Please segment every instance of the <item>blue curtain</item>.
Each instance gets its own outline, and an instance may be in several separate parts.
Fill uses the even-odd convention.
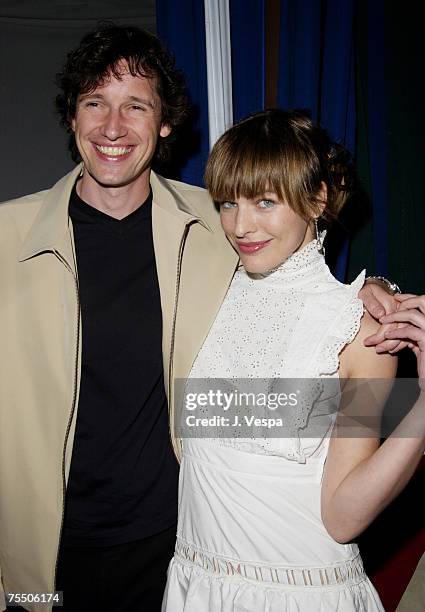
[[[331,135],[354,152],[356,122],[353,35],[353,0],[281,0],[278,99],[278,106],[289,108],[309,108],[314,118],[330,131]],[[203,172],[209,149],[208,133],[207,84],[205,44],[204,3],[200,0],[182,0],[177,3],[170,0],[157,0],[157,33],[175,56],[177,65],[185,73],[191,100],[196,112],[194,127],[197,133],[197,140],[187,160],[179,168],[179,179],[202,186]],[[265,107],[265,0],[230,0],[233,98],[234,121]],[[339,227],[331,242],[338,245],[338,256],[334,258],[334,273],[343,281],[346,272],[349,242],[344,228]]]
[[[195,111],[193,147],[187,160],[179,166],[178,177],[187,182],[199,185],[203,185],[203,173],[209,150],[208,125],[208,102],[205,42],[204,4],[202,0],[157,0],[157,34],[174,56],[178,67],[184,71],[192,105]],[[265,45],[264,0],[230,0],[233,96],[233,112],[235,121],[264,107],[264,51]]]
[[[265,98],[265,37],[266,33],[265,16],[265,0],[230,0],[231,47],[232,59],[233,118],[235,122],[248,115],[264,108]]]
[[[278,97],[278,105],[287,108],[300,108],[309,109],[313,118],[327,128],[333,138],[346,146],[354,153],[356,117],[355,100],[355,83],[353,37],[353,22],[354,0],[304,0],[300,3],[296,0],[282,0],[281,7]],[[340,246],[338,255],[336,259],[334,272],[340,280],[344,280],[347,264],[349,240],[340,226],[338,240]]]
[[[181,180],[191,184],[202,185],[204,168],[209,149],[208,126],[208,104],[205,38],[205,27],[204,4],[202,0],[157,0],[156,4],[157,14],[157,34],[174,56],[176,61],[176,66],[184,72],[191,102],[194,111],[193,130],[192,134],[182,135],[185,141],[189,140],[189,146],[185,152],[186,157],[173,172]]]

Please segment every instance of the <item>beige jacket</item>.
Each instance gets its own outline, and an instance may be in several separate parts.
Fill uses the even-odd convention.
[[[69,195],[81,168],[76,168],[51,189],[0,205],[0,584],[7,593],[48,593],[54,590],[55,573],[63,514],[65,488],[70,464],[78,401],[81,355],[81,324],[77,276],[71,224],[68,215]],[[237,264],[237,257],[222,233],[215,209],[204,190],[177,182],[166,180],[152,173],[151,182],[153,193],[153,233],[163,317],[163,347],[165,382],[170,406],[170,423],[174,422],[173,379],[186,377],[221,304]],[[52,608],[35,604],[23,604],[28,610],[44,612]],[[179,446],[173,435],[173,445],[178,455]]]
[[[411,579],[397,607],[396,612],[423,612],[425,609],[425,552],[421,558]]]

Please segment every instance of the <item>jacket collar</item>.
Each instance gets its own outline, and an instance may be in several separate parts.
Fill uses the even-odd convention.
[[[40,209],[20,251],[19,261],[25,261],[43,252],[50,251],[56,252],[64,258],[70,268],[74,269],[74,260],[72,244],[70,240],[70,223],[68,211],[70,196],[75,182],[82,173],[84,164],[79,164],[76,168],[59,180],[51,189],[46,192]],[[207,229],[211,231],[211,229],[205,220],[192,214],[187,204],[176,189],[163,178],[152,171],[150,180],[152,188],[154,205],[158,206],[180,219],[183,226],[196,220]]]
[[[75,182],[82,171],[82,163],[68,174],[63,177],[49,190],[45,192],[42,204],[33,224],[24,242],[20,252],[19,261],[23,261],[46,251],[54,251],[59,253],[67,262],[69,266],[73,268],[72,244],[69,238],[69,218],[68,211],[70,195]]]
[[[213,231],[206,221],[201,217],[194,215],[187,203],[182,196],[180,192],[175,189],[172,183],[152,171],[150,181],[153,193],[153,200],[154,204],[177,217],[185,224],[195,221],[199,222],[206,230]]]

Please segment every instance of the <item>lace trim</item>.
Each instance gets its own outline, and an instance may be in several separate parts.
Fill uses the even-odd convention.
[[[363,271],[350,286],[349,296],[347,302],[338,319],[331,330],[326,330],[324,341],[313,355],[311,361],[314,365],[311,371],[311,381],[315,383],[312,387],[309,396],[310,402],[302,402],[299,412],[295,420],[294,425],[297,432],[307,426],[308,420],[315,403],[320,397],[323,392],[325,379],[320,377],[330,376],[338,372],[339,366],[339,357],[342,350],[346,345],[353,341],[359,330],[364,310],[362,301],[357,296],[365,281],[365,271]]]
[[[353,341],[359,330],[364,311],[363,303],[357,296],[365,281],[365,271],[363,271],[350,286],[351,291],[348,302],[343,309],[339,318],[331,332],[327,337],[325,342],[319,349],[314,358],[316,366],[313,376],[318,377],[327,375],[331,375],[337,372],[339,368],[339,357],[342,350],[345,346]]]
[[[318,587],[324,587],[332,585],[353,584],[360,582],[366,578],[360,554],[351,560],[339,562],[325,567],[298,567],[268,566],[244,563],[239,560],[231,559],[205,552],[190,545],[178,539],[176,543],[175,554],[176,560],[191,564],[217,576],[238,576],[242,578],[258,582],[279,584],[287,586]]]

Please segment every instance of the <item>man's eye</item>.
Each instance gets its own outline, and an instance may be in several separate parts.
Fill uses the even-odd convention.
[[[275,204],[276,203],[272,200],[267,199],[263,199],[258,202],[258,206],[261,208],[265,209],[272,208]]]
[[[99,103],[94,101],[89,101],[87,102],[86,103],[86,107],[98,107],[99,105]]]
[[[220,203],[220,208],[226,210],[232,209],[232,208],[236,207],[236,204],[233,202],[229,201],[225,201]]]

